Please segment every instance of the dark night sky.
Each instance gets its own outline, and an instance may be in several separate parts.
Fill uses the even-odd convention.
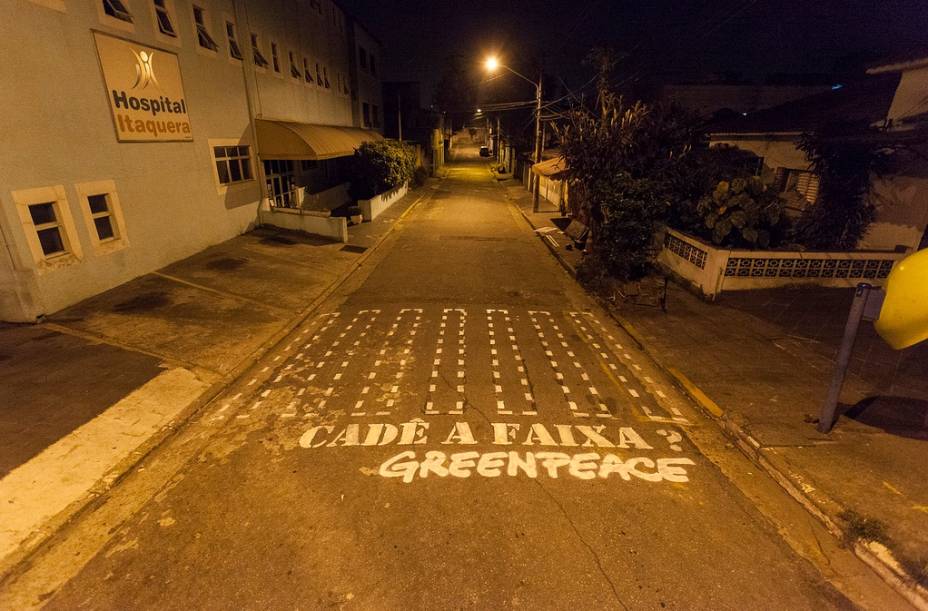
[[[736,71],[753,80],[776,72],[831,72],[836,59],[855,52],[877,57],[928,47],[928,0],[846,0],[718,0],[714,2],[617,0],[532,1],[366,0],[338,0],[350,12],[358,17],[384,43],[383,74],[385,80],[418,80],[424,83],[423,105],[430,103],[430,87],[440,77],[442,62],[449,53],[459,53],[478,62],[489,50],[497,50],[506,63],[517,68],[542,49],[547,72],[557,75],[574,87],[586,80],[587,73],[579,62],[590,48],[601,43],[633,54],[624,69],[641,75],[672,74],[667,80],[684,81],[719,72]]]

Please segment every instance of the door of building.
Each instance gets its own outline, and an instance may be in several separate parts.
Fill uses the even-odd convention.
[[[294,175],[293,162],[288,160],[272,160],[263,161],[268,196],[273,207],[293,208],[297,207],[296,196],[294,186]]]

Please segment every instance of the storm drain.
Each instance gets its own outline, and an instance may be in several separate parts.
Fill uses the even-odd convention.
[[[359,246],[355,245],[344,245],[340,250],[344,252],[356,253],[360,254],[365,252],[368,248],[368,247]]]

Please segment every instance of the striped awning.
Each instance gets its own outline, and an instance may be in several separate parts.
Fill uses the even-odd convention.
[[[321,160],[351,155],[363,142],[384,140],[380,132],[351,127],[300,123],[274,120],[256,119],[256,126],[258,145],[258,152],[262,159],[313,160]]]

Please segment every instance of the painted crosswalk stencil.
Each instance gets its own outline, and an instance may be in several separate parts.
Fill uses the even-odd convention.
[[[246,391],[232,396],[212,418],[219,421],[234,413],[238,419],[248,419],[265,407],[281,418],[297,418],[331,414],[355,419],[420,416],[458,416],[473,412],[511,417],[558,416],[595,421],[622,419],[688,424],[678,409],[668,404],[667,396],[660,384],[645,373],[636,356],[614,337],[617,333],[590,312],[500,308],[432,307],[347,309],[322,314],[306,324],[264,370],[274,368],[273,374],[259,385],[256,378],[246,382]]]

